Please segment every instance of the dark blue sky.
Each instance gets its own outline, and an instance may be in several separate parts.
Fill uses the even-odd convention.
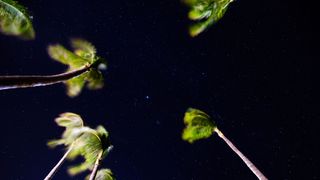
[[[256,179],[236,155],[217,136],[191,145],[181,140],[184,112],[189,107],[202,109],[213,117],[221,130],[270,179],[320,179],[319,169],[320,163],[318,157],[319,147],[316,131],[319,126],[319,103],[315,98],[315,84],[319,81],[316,75],[315,60],[319,58],[312,43],[315,33],[312,17],[312,11],[302,8],[300,3],[291,1],[269,2],[239,0],[233,3],[223,19],[217,24],[196,38],[190,38],[187,33],[187,9],[177,0],[147,1],[143,0],[131,1],[118,0],[66,1],[25,0],[20,2],[29,8],[33,16],[36,40],[28,42],[11,37],[0,35],[0,75],[27,74],[51,74],[63,72],[66,68],[48,57],[46,50],[48,44],[57,42],[67,45],[70,37],[81,37],[90,41],[96,46],[99,55],[106,58],[108,62],[108,69],[104,72],[106,85],[103,90],[95,91],[86,90],[78,97],[71,99],[66,96],[64,85],[59,85],[30,89],[0,91],[0,108],[1,116],[0,147],[1,179],[42,179],[50,170],[63,154],[62,147],[50,151],[46,145],[47,139],[58,138],[62,131],[53,121],[60,113],[68,111],[80,114],[89,126],[94,127],[100,124],[104,125],[110,133],[114,149],[104,161],[102,166],[111,168],[118,180],[164,180]],[[66,163],[54,179],[70,179],[65,170],[70,163]],[[74,179],[82,179],[81,175]]]

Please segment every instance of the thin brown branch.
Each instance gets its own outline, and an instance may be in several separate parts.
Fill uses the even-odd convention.
[[[22,75],[4,76],[0,76],[0,90],[14,89],[21,88],[27,88],[32,87],[45,86],[63,82],[78,76],[90,70],[91,66],[88,65],[76,70],[54,75],[43,75],[45,76],[39,75]]]

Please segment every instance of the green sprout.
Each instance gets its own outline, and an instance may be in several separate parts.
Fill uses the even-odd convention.
[[[198,140],[208,138],[216,132],[220,138],[222,138],[227,144],[242,160],[248,167],[257,177],[257,178],[261,180],[265,180],[267,179],[257,168],[247,157],[243,155],[241,151],[237,149],[235,145],[228,139],[224,136],[224,135],[217,127],[215,123],[210,117],[209,115],[202,111],[197,109],[189,108],[186,112],[184,118],[184,122],[186,126],[182,134],[182,139],[189,142],[190,143],[192,143]]]
[[[59,44],[51,45],[48,48],[48,52],[50,57],[55,60],[59,62],[68,66],[67,72],[59,74],[54,75],[50,75],[42,76],[44,75],[19,76],[21,75],[13,76],[0,76],[0,90],[34,87],[51,85],[58,83],[65,83],[67,88],[67,93],[70,97],[74,97],[80,94],[80,93],[85,85],[89,89],[99,89],[103,87],[104,83],[102,74],[100,70],[106,69],[106,61],[102,58],[97,56],[95,48],[92,44],[84,40],[80,39],[72,39],[71,42],[74,51],[72,52],[68,50]]]
[[[190,20],[195,21],[195,23],[190,26],[189,31],[190,36],[194,37],[198,35],[212,25],[217,22],[222,18],[226,11],[229,5],[234,0],[183,0],[184,3],[188,6],[190,10],[189,11],[188,16]]]
[[[35,38],[35,34],[31,21],[30,16],[27,11],[26,8],[21,5],[17,2],[13,0],[0,0],[0,30],[3,34],[16,36],[22,39],[29,40],[33,39]]]
[[[50,180],[59,169],[66,159],[73,160],[80,156],[84,157],[84,162],[76,166],[70,167],[68,171],[70,175],[75,175],[84,171],[88,170],[92,170],[92,173],[90,175],[90,180],[94,179],[97,173],[97,170],[101,160],[106,157],[113,147],[110,142],[108,133],[102,126],[98,126],[96,129],[92,129],[83,125],[83,120],[79,115],[72,113],[63,113],[57,118],[55,120],[58,125],[65,128],[65,130],[62,135],[61,139],[51,140],[47,143],[50,148],[53,148],[59,145],[63,145],[66,146],[67,151],[45,178],[45,180]]]

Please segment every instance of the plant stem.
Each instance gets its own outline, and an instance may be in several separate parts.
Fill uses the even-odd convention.
[[[62,165],[66,158],[73,148],[73,143],[69,148],[68,150],[64,155],[54,167],[45,178],[44,180],[51,180],[60,167]]]
[[[267,179],[257,168],[246,156],[242,154],[240,150],[238,150],[234,144],[228,139],[224,136],[222,132],[217,128],[216,127],[214,131],[227,143],[227,144],[243,161],[248,167],[257,177],[260,180],[267,180]]]
[[[76,70],[63,73],[54,75],[43,75],[45,76],[39,75],[22,75],[4,76],[0,76],[0,90],[12,89],[23,88],[36,87],[41,86],[45,86],[63,82],[78,76],[88,71],[91,67],[90,65],[86,65],[86,66]]]
[[[94,167],[90,176],[89,180],[94,180],[96,176],[98,167],[100,164],[101,159],[103,152],[104,151],[100,151],[97,158],[95,163],[94,166]]]

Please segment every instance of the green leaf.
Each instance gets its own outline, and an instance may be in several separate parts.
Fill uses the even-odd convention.
[[[90,59],[92,62],[96,56],[96,50],[94,46],[90,43],[82,39],[75,38],[77,39],[71,39],[71,44],[74,50],[75,54],[76,54],[81,57],[85,59]]]
[[[69,66],[69,68],[68,70],[70,71],[81,68],[82,67],[90,63],[90,61],[79,56],[68,50],[61,45],[60,44],[56,44],[54,45],[50,45],[48,48],[48,53],[51,58],[59,62]]]
[[[95,69],[92,69],[87,72],[77,77],[71,79],[65,82],[67,88],[67,92],[68,96],[73,97],[77,96],[81,91],[87,82],[87,88],[91,90],[95,90],[103,88],[104,84],[104,80],[103,76],[101,72]]]
[[[86,75],[88,72],[85,73],[77,77],[71,79],[65,82],[67,89],[67,95],[70,97],[74,97],[78,95],[81,91],[83,88],[85,84],[85,81]]]
[[[61,139],[57,139],[59,140],[49,140],[47,143],[47,145],[51,148],[53,148],[57,146],[65,144],[65,140]]]
[[[15,1],[11,0],[0,0],[0,32],[1,32],[7,35],[11,35],[19,37],[26,40],[34,39],[35,37],[35,33],[29,16],[26,9]]]
[[[50,57],[57,61],[69,66],[68,71],[72,71],[77,70],[83,68],[87,66],[91,68],[88,71],[79,76],[69,80],[65,82],[67,89],[67,93],[70,97],[74,97],[80,94],[82,90],[85,86],[89,89],[93,89],[93,90],[102,88],[104,85],[104,79],[99,67],[106,67],[106,61],[100,57],[96,56],[96,50],[94,46],[90,43],[84,40],[80,39],[72,39],[71,44],[74,50],[74,52],[69,51],[60,44],[52,45],[48,46],[48,53]]]
[[[189,108],[185,114],[184,118],[184,122],[186,126],[184,130],[183,131],[182,136],[183,140],[187,141],[190,143],[192,143],[197,140],[207,138],[211,136],[216,128],[217,128],[215,124],[206,113],[197,109]]]
[[[211,23],[211,21],[208,21],[208,20],[204,22],[199,22],[192,24],[189,28],[189,32],[190,36],[194,37],[201,33],[202,32],[208,27],[208,23]]]
[[[77,114],[69,112],[65,112],[67,113],[61,113],[59,117],[55,119],[55,122],[60,126],[68,128],[83,127],[83,121],[81,117]]]
[[[71,175],[75,175],[88,170],[92,170],[97,159],[101,160],[106,157],[106,156],[113,147],[110,142],[109,135],[107,131],[103,126],[99,126],[95,129],[92,129],[86,126],[83,126],[83,122],[82,118],[78,115],[74,113],[62,113],[59,117],[55,119],[56,123],[60,126],[65,127],[65,130],[62,135],[61,139],[54,140],[48,141],[48,146],[53,147],[60,145],[65,145],[68,150],[67,159],[72,160],[78,157],[83,157],[84,161],[78,165],[72,166],[68,168],[68,173]],[[102,173],[101,177],[108,177],[103,175],[107,175]],[[108,173],[111,177],[112,174],[110,170]]]
[[[93,69],[88,72],[88,74],[87,79],[86,79],[88,83],[87,86],[87,88],[93,90],[97,89],[101,89],[104,85],[104,80],[103,76],[101,72],[95,69]]]
[[[115,180],[114,176],[113,175],[113,174],[110,169],[105,169],[107,168],[98,170],[97,174],[95,178],[95,180]],[[88,175],[87,177],[86,175],[86,180],[89,180],[90,175]]]
[[[52,148],[53,148],[59,145],[71,146],[72,143],[80,136],[81,136],[82,132],[85,130],[83,126],[83,122],[82,118],[78,115],[74,113],[67,112],[67,113],[60,114],[60,116],[59,117],[55,119],[56,124],[62,127],[65,127],[65,130],[62,135],[61,139],[51,140],[47,143],[48,146]]]
[[[208,18],[210,16],[211,12],[209,11],[202,11],[198,9],[193,9],[189,11],[188,15],[189,19],[194,20],[200,20],[204,18]]]
[[[188,15],[189,19],[195,21],[195,24],[190,26],[189,30],[189,34],[193,37],[198,35],[201,33],[213,24],[217,22],[222,18],[226,11],[229,5],[234,0],[185,0],[184,3],[189,7],[189,11]]]
[[[100,138],[102,145],[103,152],[102,157],[102,159],[106,157],[109,153],[113,147],[110,142],[109,139],[109,134],[106,129],[102,126],[101,125],[97,127],[96,130],[98,134],[98,135]]]
[[[113,175],[113,174],[110,169],[102,169],[98,171],[96,176],[95,180],[115,180],[115,179]]]
[[[106,155],[110,146],[108,138],[108,133],[102,126],[98,126],[97,129],[87,129],[77,140],[73,149],[70,153],[69,159],[72,159],[78,156],[82,156],[84,158],[84,162],[78,165],[70,167],[68,171],[70,175],[74,175],[78,174],[87,170],[91,170],[93,168],[94,164],[97,159],[99,153],[102,151],[104,155]],[[101,157],[104,158],[105,156]]]
[[[108,132],[103,126],[99,125],[96,129],[97,132],[99,137],[102,139],[104,139],[108,138],[109,134]]]

